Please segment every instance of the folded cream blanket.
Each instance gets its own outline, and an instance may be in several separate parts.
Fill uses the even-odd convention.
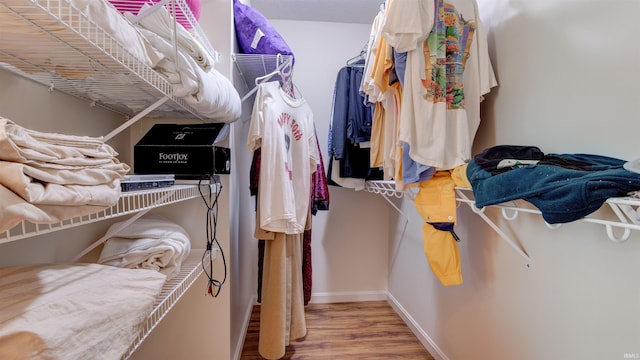
[[[186,231],[178,225],[160,216],[145,215],[118,232],[107,240],[97,263],[127,268],[139,268],[156,270],[166,275],[169,280],[179,273],[183,261],[189,253],[191,249],[190,239]],[[106,233],[115,232],[114,229],[120,227],[122,223],[114,223]]]
[[[116,204],[121,194],[119,176],[104,179],[104,173],[99,177],[93,178],[88,176],[84,177],[71,171],[39,171],[27,165],[13,162],[0,161],[0,183],[8,188],[27,201],[34,204],[63,205],[69,206],[80,205],[112,206]],[[81,168],[78,172],[83,172]]]
[[[0,359],[77,359],[106,360],[121,359],[138,333],[141,325],[150,313],[154,303],[165,281],[164,275],[154,271],[138,269],[124,269],[96,264],[72,264],[68,265],[41,265],[6,267],[0,269]]]
[[[35,224],[55,224],[70,219],[96,213],[106,208],[104,206],[86,205],[76,205],[72,206],[62,205],[56,205],[34,204],[28,202],[4,186],[0,184],[0,232],[8,230],[24,221],[28,221]]]
[[[97,166],[112,163],[118,154],[112,147],[104,143],[100,138],[81,136],[42,133],[26,129],[5,118],[0,117],[0,160],[11,161],[30,164],[36,162],[42,162],[62,165],[81,166]],[[59,140],[63,137],[67,140],[63,143]]]

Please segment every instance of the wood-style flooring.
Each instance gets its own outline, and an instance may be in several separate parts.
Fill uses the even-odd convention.
[[[307,336],[299,341],[294,341],[286,349],[286,355],[281,359],[304,360],[350,359],[383,360],[395,359],[412,360],[434,360],[407,326],[386,301],[376,301],[374,302],[362,302],[319,304],[310,304],[305,307]],[[258,352],[260,305],[254,307],[240,360],[259,360],[263,359]]]

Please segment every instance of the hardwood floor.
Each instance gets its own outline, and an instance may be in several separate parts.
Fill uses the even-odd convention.
[[[302,360],[351,359],[373,359],[434,360],[403,321],[385,301],[338,303],[328,304],[310,304],[305,307],[307,330],[307,336],[299,341],[294,341],[286,350],[286,354],[282,359]],[[259,360],[263,359],[258,352],[260,305],[254,307],[240,360]]]

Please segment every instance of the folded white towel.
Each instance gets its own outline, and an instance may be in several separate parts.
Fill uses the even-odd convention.
[[[145,215],[127,226],[105,242],[104,246],[97,263],[126,268],[139,268],[156,270],[166,275],[168,280],[179,273],[183,261],[189,253],[191,249],[190,239],[186,231],[178,225],[162,217]],[[122,223],[120,222],[112,225],[106,233],[114,232],[115,228],[120,227]]]

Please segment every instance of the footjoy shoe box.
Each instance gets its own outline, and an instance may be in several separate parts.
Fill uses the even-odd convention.
[[[220,146],[221,142],[227,138],[229,126],[225,124],[196,124],[192,125],[176,124],[155,124],[134,147],[134,173],[139,174],[174,174],[176,179],[205,180],[210,178],[212,174],[230,174],[230,148]]]

